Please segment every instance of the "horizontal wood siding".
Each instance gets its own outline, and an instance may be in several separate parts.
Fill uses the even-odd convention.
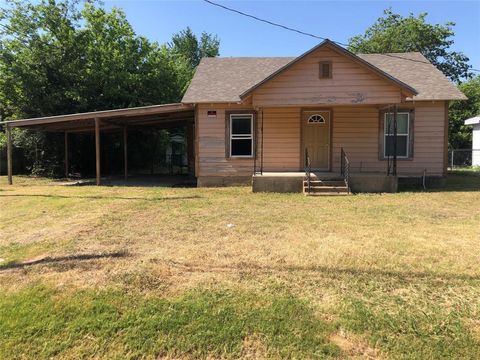
[[[198,144],[198,160],[197,176],[247,176],[253,174],[254,159],[226,158],[225,147],[225,130],[226,120],[225,115],[226,111],[241,110],[254,110],[249,105],[224,104],[202,105],[198,105],[197,112],[197,128],[198,134],[197,138]],[[216,111],[216,118],[209,118],[206,113],[210,110]]]
[[[333,171],[340,171],[340,150],[343,146],[351,161],[351,168],[353,172],[385,172],[387,167],[386,160],[380,160],[378,156],[379,152],[379,118],[378,109],[374,107],[335,107],[333,121]],[[428,176],[443,176],[444,158],[444,137],[445,105],[443,101],[438,102],[419,102],[415,103],[414,140],[414,155],[412,160],[397,160],[398,175],[422,175],[425,168]],[[413,107],[413,104],[402,107]]]
[[[333,128],[332,137],[332,170],[335,172],[340,172],[340,158],[341,148],[344,148],[351,162],[351,172],[359,172],[361,169],[369,171],[383,171],[383,162],[378,161],[378,109],[375,107],[335,107],[333,111],[333,119],[332,124]]]
[[[374,106],[332,106],[332,171],[340,172],[340,150],[343,146],[351,160],[351,172],[377,172],[386,173],[387,161],[379,159],[379,109]],[[250,176],[253,172],[254,159],[230,159],[225,157],[225,112],[235,110],[254,110],[248,106],[216,104],[209,105],[199,105],[197,109],[197,145],[198,151],[197,176]],[[301,129],[300,125],[301,107],[269,107],[257,112],[257,169],[260,169],[261,137],[260,129],[263,115],[264,123],[264,171],[301,171]],[[398,174],[422,176],[424,168],[429,176],[442,176],[444,168],[445,102],[415,102],[414,140],[414,156],[412,160],[398,160]],[[207,118],[207,110],[217,110],[217,118]],[[414,106],[410,103],[401,107],[405,108]]]
[[[417,102],[415,106],[415,120],[414,157],[411,165],[402,164],[401,171],[409,172],[420,173],[425,169],[427,170],[427,175],[444,175],[444,157],[445,143],[444,145],[446,110],[445,102],[440,101],[438,102]]]
[[[306,57],[263,85],[253,92],[253,106],[295,105],[302,106],[313,105],[376,104],[384,104],[400,102],[401,96],[400,88],[352,60],[324,46]],[[332,61],[332,79],[319,79],[319,61]]]
[[[265,108],[263,112],[264,120],[264,171],[300,171],[300,118],[301,108],[285,107],[287,108]]]

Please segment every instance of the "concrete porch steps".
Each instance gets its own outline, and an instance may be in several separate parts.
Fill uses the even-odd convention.
[[[311,179],[310,184],[310,190],[308,187],[308,180],[304,177],[303,184],[303,193],[307,196],[328,196],[349,195],[348,187],[343,179],[329,179],[323,180],[316,177]]]

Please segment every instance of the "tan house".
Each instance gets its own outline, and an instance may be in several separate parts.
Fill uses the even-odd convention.
[[[356,55],[327,40],[296,58],[276,57],[203,58],[181,103],[177,104],[15,121],[10,126],[42,126],[53,131],[97,131],[134,124],[143,125],[140,120],[152,116],[149,120],[169,118],[185,121],[191,127],[189,143],[189,163],[199,186],[215,186],[239,184],[253,184],[254,191],[303,191],[317,193],[342,193],[350,188],[354,191],[395,191],[400,177],[441,178],[446,175],[447,157],[448,105],[450,100],[463,100],[467,98],[441,72],[418,52],[405,53]],[[76,116],[78,127],[66,126]],[[97,182],[100,182],[100,164],[97,160]]]

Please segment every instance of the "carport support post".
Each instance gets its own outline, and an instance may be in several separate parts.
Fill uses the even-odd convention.
[[[124,178],[126,182],[128,178],[128,159],[127,144],[128,134],[127,130],[127,126],[124,126],[123,129],[123,138],[124,158]]]
[[[65,131],[64,134],[65,159],[64,163],[65,167],[65,178],[68,178],[69,166],[68,141],[68,132]]]
[[[101,170],[100,163],[100,121],[99,117],[94,119],[95,123],[95,144],[96,164],[96,186],[100,185]]]
[[[8,180],[8,184],[11,185],[13,184],[12,177],[12,145],[11,130],[9,125],[7,123],[6,127],[7,147],[7,166]]]

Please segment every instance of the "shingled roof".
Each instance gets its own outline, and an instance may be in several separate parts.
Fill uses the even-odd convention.
[[[253,87],[297,58],[293,57],[217,57],[215,58],[204,58],[199,65],[189,87],[182,100],[183,103],[194,103],[241,102],[240,95]],[[408,85],[416,90],[418,94],[414,96],[412,100],[462,100],[466,99],[465,95],[419,52],[410,52],[408,53],[382,54],[358,54],[359,57],[396,79]]]
[[[419,52],[408,52],[406,53],[372,54],[359,54],[356,55],[401,81],[408,84],[417,90],[418,94],[412,100],[466,100],[467,98],[452,82],[445,77],[445,75],[432,64]]]
[[[273,73],[293,60],[293,57],[231,57],[227,58],[218,57],[214,58],[203,58],[200,63],[186,92],[182,100],[183,103],[233,102],[241,102],[239,95],[260,82]]]

